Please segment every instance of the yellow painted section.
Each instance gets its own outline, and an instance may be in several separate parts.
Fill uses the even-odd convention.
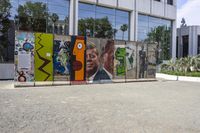
[[[53,57],[52,59],[53,53],[53,35],[51,34],[35,33],[35,81],[53,81]]]

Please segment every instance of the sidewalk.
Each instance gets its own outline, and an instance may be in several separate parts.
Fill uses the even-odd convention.
[[[5,80],[1,81],[0,79],[0,89],[14,89],[14,82],[15,81],[11,80],[3,81]]]
[[[199,89],[200,83],[161,80],[154,82],[139,82],[127,83],[105,84],[86,85],[64,86],[27,87],[12,89],[0,89],[0,133],[13,132],[24,132],[33,133],[37,132],[42,133],[50,132],[69,133],[145,133],[200,133],[200,87]],[[9,88],[8,82],[4,82],[5,87]]]

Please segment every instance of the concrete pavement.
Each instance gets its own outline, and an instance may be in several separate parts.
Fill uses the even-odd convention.
[[[52,132],[67,133],[200,133],[200,83],[160,80],[156,82],[139,82],[129,83],[103,84],[75,86],[32,87],[22,88],[14,88],[9,84],[10,82],[2,81],[0,87],[0,132],[3,133],[36,133]]]

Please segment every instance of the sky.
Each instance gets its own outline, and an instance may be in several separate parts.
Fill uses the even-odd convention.
[[[194,25],[200,25],[200,0],[177,0],[177,27],[180,27],[182,18],[184,17],[187,25],[189,26]]]

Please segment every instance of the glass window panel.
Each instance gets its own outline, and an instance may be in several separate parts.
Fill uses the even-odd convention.
[[[120,28],[123,24],[127,24],[129,28],[129,12],[120,10],[116,10],[116,9],[99,6],[89,4],[79,3],[79,15],[78,13],[79,20],[84,18],[88,18],[88,16],[92,16],[91,17],[96,19],[93,20],[97,22],[92,24],[94,25],[92,29],[90,25],[90,30],[89,29],[88,32],[90,31],[90,36],[97,37],[105,38],[105,36],[103,35],[107,34],[102,32],[107,32],[109,33],[109,37],[113,37],[114,36],[112,32],[115,30],[117,30],[118,31],[115,36],[116,37],[121,40],[123,35],[122,32],[121,30],[120,32]],[[111,25],[111,27],[108,26],[108,29],[104,29],[105,27],[101,27],[101,25],[98,25],[100,19],[107,17]],[[78,29],[79,29],[78,33],[86,35],[86,33],[82,33],[88,31],[82,27],[84,26],[83,21],[80,21],[80,23]],[[126,29],[128,30],[124,32],[124,39],[126,39],[126,41],[129,37],[129,29]],[[101,31],[102,28],[105,30],[103,31]],[[112,33],[112,35],[110,36],[110,33]],[[97,33],[100,32],[100,34]],[[97,31],[94,31],[95,30]]]
[[[149,24],[150,23],[146,22],[139,21],[138,23],[139,27],[147,27],[148,29]]]
[[[160,18],[152,17],[149,16],[149,22],[156,23],[161,23],[161,19]]]
[[[48,7],[48,11],[51,12],[64,15],[68,15],[69,10],[68,9],[67,7],[61,6],[49,5]]]
[[[129,19],[127,18],[116,16],[116,23],[118,23],[129,24]]]
[[[96,12],[101,13],[112,15],[114,16],[115,14],[115,10],[110,8],[103,7],[99,6],[96,7]]]
[[[93,12],[81,10],[79,13],[79,19],[84,18],[95,18],[95,13]]]
[[[62,7],[63,6],[69,8],[69,0],[56,0],[58,1],[52,0],[47,0],[48,5],[53,5]]]
[[[172,43],[171,44],[172,34],[171,28],[172,26],[172,22],[169,20],[164,19],[155,17],[142,15],[138,15],[138,40],[140,41],[144,41],[149,38],[148,37],[147,35],[152,31],[156,29],[156,30],[160,32],[155,32],[150,35],[152,35],[151,40],[152,41],[158,41],[156,40],[152,40],[152,38],[156,38],[156,36],[159,36],[160,40],[159,41],[159,46],[162,50],[162,52],[160,54],[160,58],[161,60],[165,59],[165,60],[170,58],[170,53],[171,55],[169,48],[170,48]],[[145,24],[146,23],[148,24]]]
[[[79,3],[79,10],[87,10],[93,12],[95,11],[95,6],[91,4]]]
[[[144,15],[140,15],[139,13],[138,18],[139,21],[144,21],[148,22],[149,20],[148,21],[148,16]]]
[[[115,16],[108,15],[104,14],[101,14],[97,13],[96,16],[97,20],[99,18],[103,18],[107,17],[110,23],[113,24],[115,23]]]
[[[116,16],[119,16],[129,18],[129,12],[120,10],[116,10]]]

